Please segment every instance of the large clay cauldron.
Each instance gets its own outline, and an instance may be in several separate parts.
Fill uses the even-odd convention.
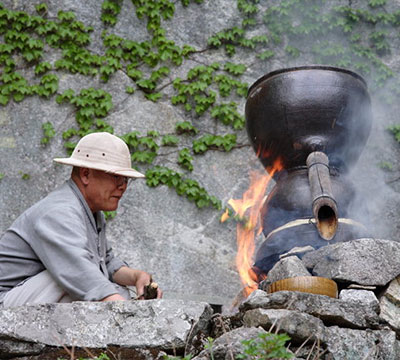
[[[323,66],[305,66],[275,71],[264,76],[258,80],[250,87],[246,104],[246,128],[253,147],[267,171],[271,170],[278,160],[284,169],[274,174],[276,185],[267,198],[263,211],[263,230],[266,240],[257,252],[254,271],[266,273],[279,258],[279,255],[297,246],[311,245],[316,249],[330,242],[345,241],[361,236],[367,235],[366,229],[352,217],[351,209],[359,206],[355,202],[357,191],[346,177],[346,173],[358,159],[369,136],[372,120],[371,104],[365,81],[357,74],[345,69]]]

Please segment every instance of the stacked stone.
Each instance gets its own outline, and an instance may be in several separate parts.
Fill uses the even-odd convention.
[[[209,303],[175,300],[156,300],[107,303],[77,302],[70,304],[51,304],[27,306],[0,310],[0,359],[38,359],[75,358],[65,350],[73,351],[76,358],[105,353],[120,359],[161,359],[166,355],[193,355],[195,360],[218,359],[235,359],[238,354],[243,354],[244,348],[242,341],[257,338],[260,333],[287,333],[291,338],[289,348],[295,359],[350,360],[367,359],[400,360],[400,243],[386,240],[372,239],[360,239],[327,246],[318,250],[304,249],[286,254],[269,272],[267,280],[242,303],[236,311],[224,314],[213,314]],[[262,289],[277,280],[305,275],[319,276],[335,280],[340,290],[338,298],[293,291],[283,291],[268,293]],[[212,345],[207,338],[213,337]]]
[[[349,242],[330,245],[315,251],[311,248],[297,249],[283,256],[270,271],[267,278],[260,285],[260,290],[256,290],[239,306],[244,327],[251,328],[261,327],[265,330],[277,331],[287,333],[291,338],[291,349],[299,359],[308,358],[313,353],[311,358],[328,359],[400,359],[400,353],[400,282],[400,243],[387,240],[373,239],[359,239]],[[338,299],[326,296],[300,292],[282,291],[269,294],[264,291],[275,281],[300,276],[319,276],[336,281],[340,290]]]

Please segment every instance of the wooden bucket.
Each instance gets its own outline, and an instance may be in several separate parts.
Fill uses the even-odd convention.
[[[337,298],[338,294],[338,290],[336,282],[330,279],[321,277],[313,276],[300,276],[298,277],[288,278],[276,281],[268,286],[267,291],[269,293],[280,291],[296,291],[329,296],[333,298]]]

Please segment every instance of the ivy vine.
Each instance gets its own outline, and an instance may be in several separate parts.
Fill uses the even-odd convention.
[[[237,144],[237,133],[244,129],[244,118],[238,106],[240,99],[246,97],[248,84],[242,81],[243,76],[255,64],[269,64],[279,50],[286,52],[288,61],[310,56],[317,63],[350,68],[372,79],[372,91],[378,90],[389,83],[394,97],[400,93],[398,77],[382,59],[391,52],[392,37],[396,36],[400,22],[400,10],[387,12],[385,0],[370,0],[363,7],[344,5],[318,0],[283,0],[267,6],[259,0],[236,0],[236,6],[242,18],[240,24],[217,32],[208,38],[204,49],[197,49],[189,44],[178,45],[170,38],[162,24],[174,18],[176,3],[170,0],[131,0],[137,18],[145,24],[148,32],[148,40],[138,41],[117,36],[113,31],[123,4],[123,0],[103,0],[101,8],[101,19],[105,29],[102,34],[104,52],[100,55],[90,50],[92,28],[77,20],[73,12],[59,11],[56,18],[49,18],[47,4],[35,5],[36,14],[8,9],[0,2],[0,105],[5,106],[11,101],[19,102],[30,96],[38,96],[74,107],[76,124],[62,134],[67,151],[71,152],[79,138],[93,131],[114,131],[106,120],[113,108],[112,96],[101,88],[84,88],[78,93],[71,89],[58,93],[58,74],[62,72],[100,78],[105,84],[117,71],[122,71],[132,80],[125,90],[128,95],[141,91],[149,101],[169,101],[186,112],[187,120],[177,123],[173,134],[161,134],[151,130],[144,134],[135,131],[121,135],[131,149],[133,165],[146,171],[147,186],[167,185],[200,207],[222,208],[220,201],[209,194],[197,181],[190,179],[194,157],[209,151],[229,151],[244,144]],[[183,76],[170,79],[172,69],[178,68],[196,53],[221,51],[225,51],[226,57],[223,61],[193,66]],[[226,127],[222,134],[204,134],[195,127],[192,120],[208,116]],[[161,146],[176,150],[176,164],[182,172],[157,165]],[[43,133],[42,143],[45,147],[56,134],[53,125],[48,122],[42,125]],[[233,63],[232,58],[239,51],[247,53],[254,63]],[[59,56],[54,62],[47,61],[48,48],[56,49]],[[199,6],[204,0],[180,0],[182,6]],[[32,69],[32,76],[23,77],[21,68]],[[173,96],[167,95],[166,87],[173,91]],[[395,124],[393,132],[399,134]],[[193,145],[186,145],[189,138]]]

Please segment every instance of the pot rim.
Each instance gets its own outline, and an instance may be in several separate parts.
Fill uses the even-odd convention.
[[[303,65],[305,66],[300,66],[284,68],[275,70],[266,74],[254,82],[249,88],[247,94],[248,98],[250,94],[259,84],[267,79],[283,73],[290,72],[305,70],[328,70],[332,71],[345,73],[354,77],[359,80],[367,87],[367,83],[363,77],[354,71],[339,67],[324,65]]]

